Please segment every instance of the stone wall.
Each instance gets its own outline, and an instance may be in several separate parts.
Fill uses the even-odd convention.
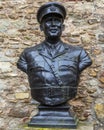
[[[47,2],[50,0],[0,0],[0,130],[23,130],[26,128],[20,128],[20,126],[28,122],[30,118],[38,112],[37,106],[33,100],[31,99],[30,90],[28,83],[26,74],[17,69],[16,63],[20,54],[24,48],[28,47],[33,46],[39,43],[44,39],[44,35],[39,29],[39,24],[37,23],[36,16],[37,9],[45,2]],[[63,0],[56,0],[63,3],[63,4],[67,9],[67,17],[65,21],[65,26],[66,28],[62,36],[63,41],[73,45],[80,45],[84,47],[91,57],[93,61],[92,66],[85,70],[81,75],[81,76],[77,97],[68,103],[71,105],[81,121],[94,124],[100,126],[104,125],[104,0],[84,0],[80,1],[76,0],[77,1]]]

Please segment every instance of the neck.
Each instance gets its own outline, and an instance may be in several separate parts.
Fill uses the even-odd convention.
[[[46,41],[47,42],[51,44],[57,44],[60,40],[60,38],[47,38],[45,39]]]

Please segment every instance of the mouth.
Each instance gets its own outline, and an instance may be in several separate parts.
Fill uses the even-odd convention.
[[[51,29],[50,31],[53,33],[54,33],[58,30],[56,29]]]
[[[56,33],[58,30],[57,28],[50,28],[50,30],[52,33]]]

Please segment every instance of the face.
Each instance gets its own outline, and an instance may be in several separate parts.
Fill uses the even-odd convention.
[[[48,17],[47,17],[42,20],[41,27],[44,32],[45,36],[49,38],[56,38],[61,36],[63,28],[63,22],[61,17],[55,16],[50,16]]]

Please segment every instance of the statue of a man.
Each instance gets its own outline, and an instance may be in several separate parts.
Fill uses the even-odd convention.
[[[75,97],[77,92],[77,88],[79,80],[79,76],[82,71],[86,68],[91,65],[92,62],[86,51],[81,47],[75,46],[62,42],[60,37],[61,37],[62,32],[64,29],[64,25],[63,23],[66,16],[66,11],[64,7],[64,6],[57,2],[49,2],[40,7],[37,13],[37,19],[40,25],[40,30],[44,32],[45,36],[45,40],[41,43],[35,46],[28,48],[25,49],[22,53],[18,61],[17,66],[17,67],[28,75],[29,84],[30,84],[32,98],[44,105],[48,105],[53,106],[57,105],[62,104]]]

